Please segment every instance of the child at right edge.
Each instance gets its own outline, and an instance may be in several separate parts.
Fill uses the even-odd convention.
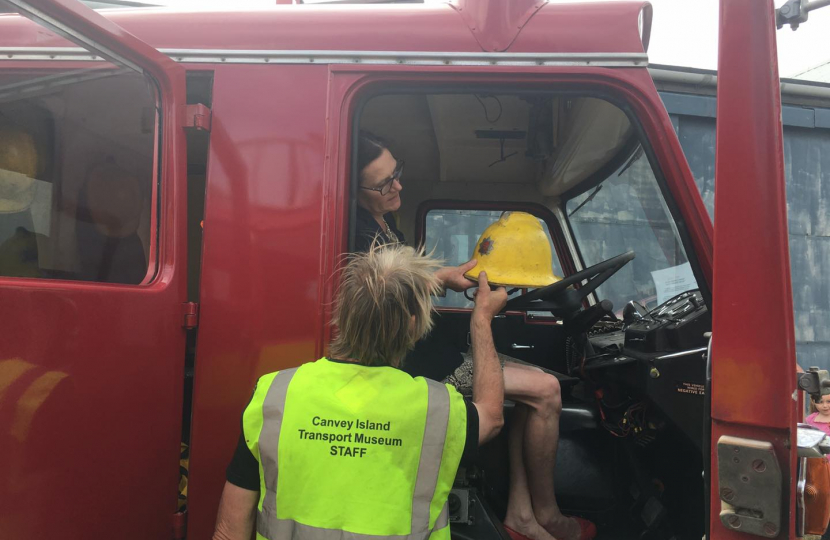
[[[821,430],[830,436],[830,395],[824,395],[817,401],[813,398],[813,404],[816,411],[808,416],[805,421],[809,424]],[[827,455],[828,459],[830,459],[830,455]]]

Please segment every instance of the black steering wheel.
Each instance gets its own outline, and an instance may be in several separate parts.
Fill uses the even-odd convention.
[[[514,311],[550,311],[554,316],[566,318],[578,312],[582,307],[584,299],[598,287],[635,257],[633,250],[622,254],[570,275],[555,283],[545,287],[539,288],[509,300],[504,309]],[[571,287],[586,280],[588,281],[578,288]]]

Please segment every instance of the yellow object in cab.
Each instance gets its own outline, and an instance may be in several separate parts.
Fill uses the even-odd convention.
[[[11,213],[23,211],[30,206],[34,198],[34,178],[37,172],[37,151],[31,135],[17,128],[0,124],[0,213]]]
[[[552,253],[549,240],[538,218],[525,212],[505,212],[497,221],[489,226],[480,237],[471,258],[477,259],[477,265],[465,274],[468,279],[477,280],[481,270],[486,272],[489,283],[502,286],[536,288],[550,285],[562,279],[554,274],[552,268]]]

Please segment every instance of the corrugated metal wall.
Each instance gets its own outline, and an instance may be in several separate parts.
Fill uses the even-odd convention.
[[[830,369],[830,260],[830,108],[812,108],[785,106],[783,113],[791,262],[798,360],[803,367],[814,366]],[[713,215],[715,159],[715,97],[663,92],[661,94],[708,210]],[[763,242],[764,232],[763,224],[746,224],[758,228],[758,239]]]

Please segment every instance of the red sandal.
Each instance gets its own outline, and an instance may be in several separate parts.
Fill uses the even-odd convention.
[[[580,533],[579,540],[592,540],[597,534],[597,529],[595,525],[590,521],[586,519],[578,517],[573,516],[569,516],[570,518],[575,520],[580,526]]]
[[[513,540],[533,540],[528,537],[506,526],[503,526],[504,529],[511,538]]]

